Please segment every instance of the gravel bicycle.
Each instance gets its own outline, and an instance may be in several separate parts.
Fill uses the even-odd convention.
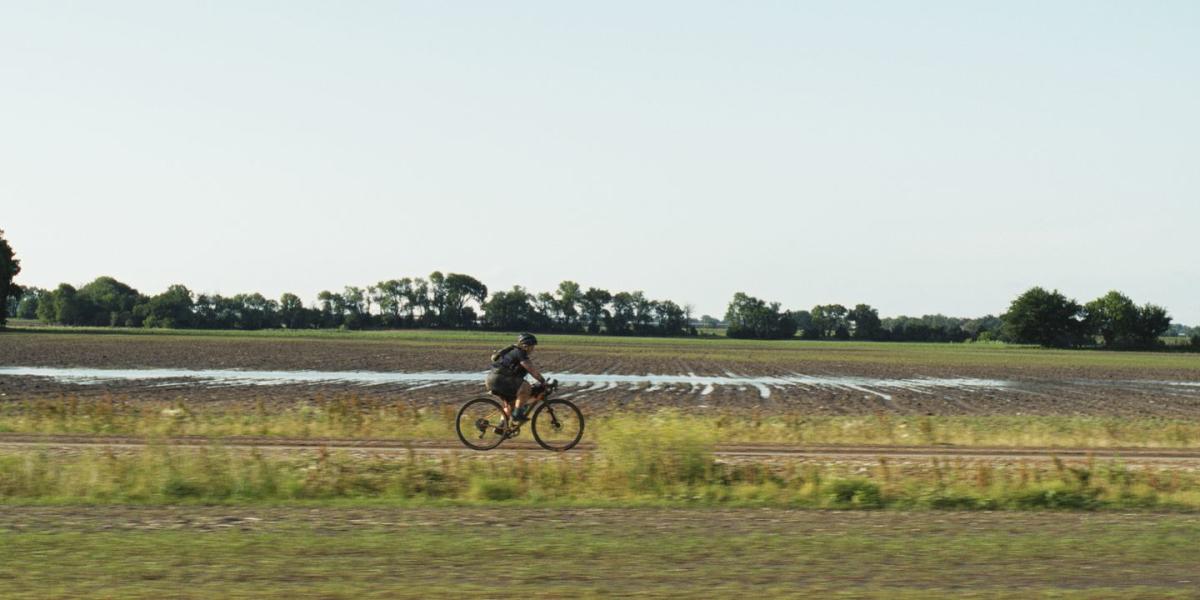
[[[564,399],[550,399],[551,395],[557,390],[558,383],[552,379],[546,383],[533,386],[533,398],[537,399],[529,423],[535,440],[540,446],[548,450],[562,452],[573,448],[581,439],[584,429],[584,419],[579,407]],[[490,397],[480,397],[468,401],[459,410],[456,417],[456,431],[461,441],[469,448],[480,451],[493,449],[507,439],[518,436],[522,422],[509,422],[500,403],[507,400]]]

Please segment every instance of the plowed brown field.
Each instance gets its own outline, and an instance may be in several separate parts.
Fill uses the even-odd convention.
[[[1000,389],[889,390],[885,395],[848,387],[780,387],[765,397],[745,386],[718,386],[705,395],[692,386],[631,387],[626,386],[576,390],[570,393],[591,409],[677,407],[683,410],[707,411],[751,407],[768,413],[801,411],[816,414],[1017,414],[1200,417],[1200,385],[1185,385],[1200,382],[1200,355],[1043,351],[1036,349],[984,349],[947,345],[736,342],[732,340],[646,340],[559,336],[545,340],[535,359],[547,373],[672,374],[771,376],[796,373],[824,377],[865,377],[895,380],[918,378],[988,378],[1007,383]],[[483,371],[489,355],[506,337],[427,333],[409,335],[337,334],[322,337],[25,332],[0,334],[0,366],[22,366],[350,371]],[[45,377],[0,377],[0,395],[9,400],[71,394],[90,396],[118,393],[123,397],[227,403],[290,403],[343,393],[416,404],[456,403],[482,390],[481,384],[395,385],[387,384],[366,386],[343,383],[270,385],[203,385],[188,380],[108,382],[88,385],[57,382]]]

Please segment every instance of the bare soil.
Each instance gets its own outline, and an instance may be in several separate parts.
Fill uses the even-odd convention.
[[[1144,362],[1122,366],[1057,366],[1053,364],[1006,364],[1002,358],[992,361],[909,360],[903,353],[896,353],[904,360],[860,360],[861,350],[842,350],[835,344],[819,361],[802,352],[714,347],[712,358],[691,346],[674,355],[670,345],[623,341],[619,344],[566,344],[538,351],[536,359],[546,372],[725,375],[730,372],[748,376],[799,373],[822,376],[856,376],[894,379],[932,377],[988,378],[1013,382],[1007,389],[894,390],[883,396],[846,388],[807,388],[773,389],[765,399],[752,387],[720,386],[706,396],[687,386],[634,390],[621,388],[573,393],[573,398],[590,410],[643,410],[668,407],[697,412],[754,409],[766,414],[799,412],[822,415],[893,414],[912,415],[982,415],[1005,414],[1200,418],[1200,386],[1171,386],[1170,382],[1200,380],[1200,370],[1144,367]],[[166,367],[200,369],[422,371],[482,371],[495,344],[482,341],[415,342],[410,340],[332,338],[328,339],[146,335],[7,334],[0,336],[0,365],[126,368]],[[115,382],[92,385],[57,383],[43,377],[0,377],[0,400],[44,398],[67,394],[89,397],[110,395],[149,400],[236,404],[288,405],[348,394],[375,401],[425,405],[454,404],[484,391],[482,385],[449,384],[415,388],[411,386],[334,384],[255,386],[202,386],[193,381]]]

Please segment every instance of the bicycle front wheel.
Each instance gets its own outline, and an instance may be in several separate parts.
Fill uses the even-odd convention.
[[[580,441],[584,430],[584,419],[580,410],[571,402],[559,398],[540,402],[532,417],[532,428],[533,436],[539,445],[548,450],[561,452],[571,449]]]
[[[504,439],[504,413],[499,402],[490,398],[477,398],[469,401],[461,407],[457,414],[456,421],[456,431],[461,441],[468,447],[475,450],[489,450],[499,445]]]

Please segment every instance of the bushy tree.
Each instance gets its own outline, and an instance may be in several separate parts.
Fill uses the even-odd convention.
[[[441,324],[446,327],[463,328],[475,327],[476,313],[467,303],[472,302],[481,305],[486,301],[488,293],[487,286],[473,277],[464,274],[450,273],[445,278],[442,285],[444,290],[444,297],[441,316]]]
[[[1106,347],[1129,347],[1134,345],[1139,316],[1138,308],[1130,298],[1114,289],[1101,297],[1088,303],[1085,307],[1086,316],[1085,321],[1088,331],[1100,335]]]
[[[37,311],[37,316],[40,321],[47,323],[57,323],[65,325],[84,325],[84,310],[78,297],[76,288],[70,284],[62,283],[44,299],[40,302]]]
[[[31,287],[27,288],[23,288],[21,297],[16,310],[15,317],[23,319],[36,319],[38,307],[42,299],[48,296],[49,291],[36,287]]]
[[[605,327],[607,333],[611,335],[626,335],[631,333],[635,317],[635,300],[632,294],[625,292],[618,292],[612,296],[611,304],[612,310]]]
[[[1072,299],[1067,298],[1056,290],[1048,291],[1040,287],[1034,287],[1025,292],[1012,301],[1008,311],[1001,317],[1004,323],[1003,330],[1008,339],[1018,343],[1031,343],[1049,347],[1071,347],[1086,342],[1086,326],[1083,320],[1084,309]]]
[[[741,292],[737,292],[729,305],[725,317],[727,325],[726,335],[731,338],[786,339],[794,336],[797,330],[797,323],[790,313],[781,311],[779,302],[768,304],[764,301]]]
[[[482,306],[485,324],[493,329],[516,331],[533,329],[538,319],[532,303],[533,296],[520,286],[513,286],[512,290],[495,292],[487,302]]]
[[[858,340],[877,340],[882,339],[883,333],[882,322],[878,314],[877,310],[866,304],[859,304],[849,311],[846,318],[850,325],[851,337]]]
[[[589,333],[596,334],[600,332],[602,323],[609,322],[611,314],[606,307],[612,300],[612,294],[602,289],[591,287],[580,296],[579,303],[583,317],[587,324],[586,328]]]
[[[573,281],[561,281],[556,291],[556,296],[562,320],[559,324],[559,329],[563,331],[579,331],[579,309],[583,293],[579,284]]]
[[[893,341],[935,342],[961,342],[973,337],[963,326],[968,320],[936,314],[918,317],[902,316],[884,319],[883,324],[886,339]]]
[[[8,310],[8,300],[10,296],[17,296],[19,292],[13,281],[21,271],[20,262],[16,257],[14,251],[4,236],[4,231],[0,229],[0,328],[4,328],[7,324]]]
[[[1139,308],[1138,315],[1138,324],[1134,334],[1138,347],[1145,349],[1152,348],[1160,344],[1160,338],[1170,326],[1171,318],[1164,307],[1147,303]]]
[[[993,315],[986,315],[986,316],[967,320],[962,323],[961,329],[969,335],[971,339],[982,341],[988,339],[998,339],[1003,323],[1000,318]]]
[[[1159,338],[1169,330],[1171,319],[1164,308],[1150,304],[1139,307],[1127,296],[1118,291],[1114,290],[1085,305],[1085,323],[1089,332],[1100,336],[1106,348],[1148,349],[1159,345]]]
[[[678,336],[687,335],[692,332],[690,324],[684,309],[674,302],[669,300],[655,302],[655,309],[657,324],[657,334],[667,336]]]
[[[134,315],[134,307],[146,300],[136,289],[110,276],[102,276],[78,289],[81,313],[80,318],[85,324],[97,326],[121,326],[132,327],[141,325],[140,319]]]
[[[135,310],[144,327],[153,328],[186,328],[194,326],[194,312],[195,298],[192,292],[182,284],[174,284],[162,293],[152,297],[146,302],[137,306]]]
[[[837,304],[817,305],[811,311],[813,325],[818,331],[821,338],[846,339],[850,336],[847,318],[849,312],[844,305]]]
[[[811,340],[820,339],[821,333],[813,320],[812,313],[806,310],[801,310],[797,311],[793,311],[791,315],[797,326],[797,330],[801,339]]]
[[[319,316],[315,311],[304,307],[303,303],[297,295],[290,293],[283,293],[279,301],[279,318],[281,326],[290,329],[302,329],[314,326]]]

